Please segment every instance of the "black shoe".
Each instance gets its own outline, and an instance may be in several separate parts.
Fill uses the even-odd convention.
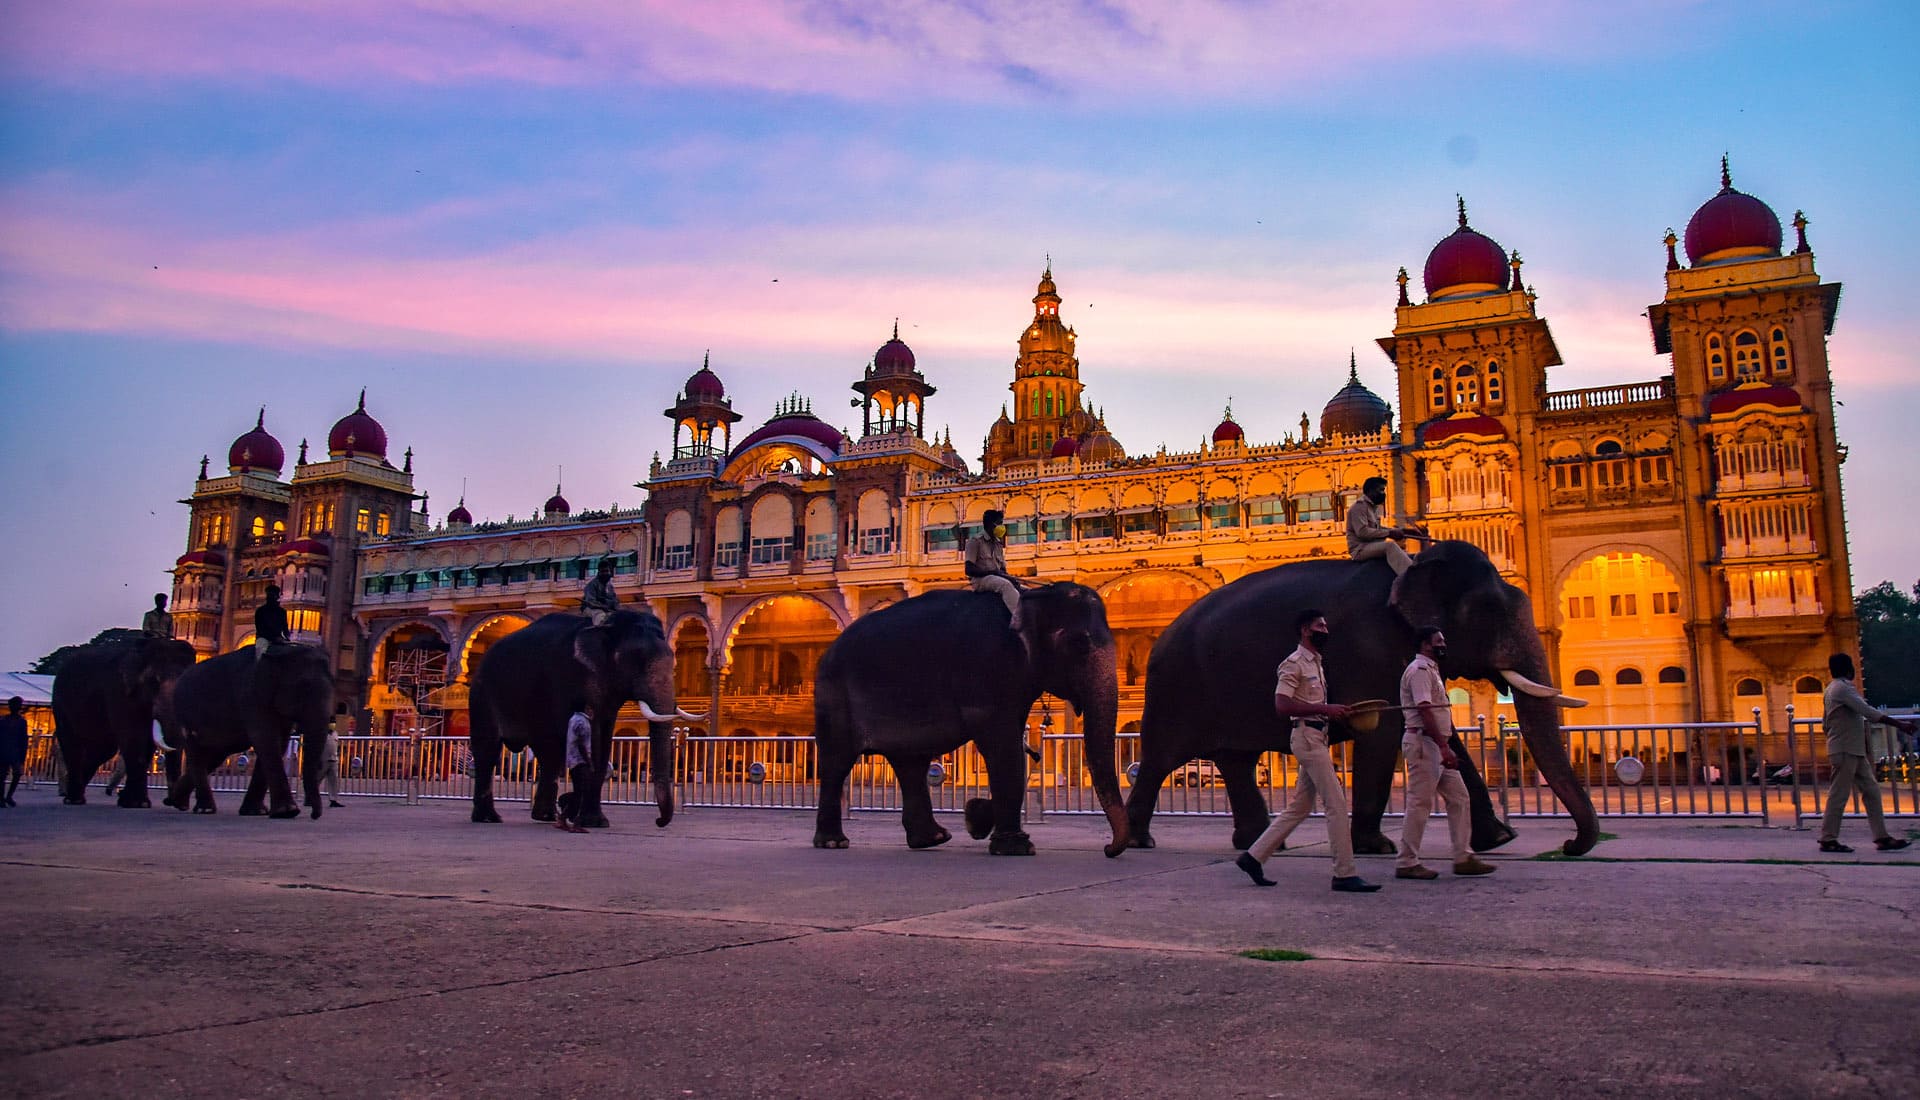
[[[1371,883],[1358,876],[1333,878],[1331,889],[1336,892],[1354,892],[1358,893],[1375,892],[1381,889],[1380,885]]]
[[[1835,840],[1822,840],[1819,844],[1819,851],[1826,853],[1852,853],[1854,849]]]
[[[1248,875],[1256,886],[1269,887],[1278,885],[1276,881],[1268,879],[1264,875],[1261,863],[1249,854],[1243,852],[1236,859],[1235,863],[1237,867]]]
[[[1910,841],[1903,838],[1884,837],[1876,839],[1875,844],[1876,848],[1881,851],[1891,851],[1904,849],[1910,846]]]
[[[343,808],[343,804],[338,801],[333,799],[329,799],[328,804],[329,808]]]

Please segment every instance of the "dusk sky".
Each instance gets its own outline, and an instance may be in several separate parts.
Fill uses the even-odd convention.
[[[1807,219],[1821,275],[1846,285],[1831,345],[1856,587],[1920,579],[1910,531],[1920,379],[1911,300],[1919,273],[1920,6],[1904,3],[1263,3],[1197,0],[955,4],[441,0],[0,0],[0,298],[1,670],[140,617],[186,544],[185,507],[203,453],[216,471],[261,404],[291,463],[302,437],[316,448],[362,387],[398,461],[408,445],[437,521],[461,495],[478,518],[524,517],[552,491],[559,466],[575,509],[638,505],[651,456],[671,445],[665,409],[708,350],[748,431],[796,390],[831,424],[859,428],[849,388],[897,319],[930,383],[929,428],[948,427],[972,466],[1002,401],[1046,254],[1075,328],[1087,396],[1131,453],[1196,448],[1229,401],[1252,442],[1278,441],[1344,383],[1350,347],[1368,386],[1393,399],[1392,367],[1372,342],[1392,329],[1396,269],[1418,272],[1464,194],[1474,227],[1519,253],[1563,356],[1553,390],[1653,379],[1667,372],[1641,313],[1663,295],[1664,235],[1716,191],[1723,151],[1737,187]]]

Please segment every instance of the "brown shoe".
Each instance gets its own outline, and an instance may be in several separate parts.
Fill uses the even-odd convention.
[[[1481,860],[1476,856],[1470,856],[1466,859],[1455,863],[1453,867],[1453,873],[1458,876],[1475,876],[1491,874],[1496,871],[1496,867]]]
[[[1396,879],[1407,879],[1424,881],[1438,879],[1439,873],[1424,866],[1416,865],[1416,866],[1396,868],[1395,875]]]

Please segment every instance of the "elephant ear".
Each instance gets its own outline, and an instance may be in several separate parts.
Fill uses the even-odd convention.
[[[1395,582],[1393,599],[1395,608],[1408,625],[1416,629],[1426,625],[1443,625],[1450,619],[1448,614],[1458,594],[1459,580],[1455,575],[1457,564],[1444,543],[1429,548],[1417,557],[1407,572]]]
[[[608,627],[589,626],[581,630],[575,637],[573,651],[575,660],[586,670],[590,686],[605,682],[612,672],[613,651],[616,641],[613,630]]]

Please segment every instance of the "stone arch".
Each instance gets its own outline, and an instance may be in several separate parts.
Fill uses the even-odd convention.
[[[531,624],[536,616],[524,611],[500,611],[483,614],[470,623],[462,633],[453,648],[453,659],[448,670],[450,678],[469,680],[474,667],[488,645],[509,633]],[[503,630],[491,630],[497,626],[508,626]]]
[[[1684,669],[1692,662],[1684,610],[1685,576],[1668,555],[1648,545],[1611,543],[1587,548],[1560,569],[1550,590],[1554,606],[1551,621],[1559,629],[1558,654],[1561,669],[1581,669],[1577,676],[1595,708],[1593,722],[1620,725],[1693,720],[1699,700],[1687,681],[1660,677],[1652,672],[1667,666]],[[1597,672],[1598,684],[1586,682],[1588,670]]]
[[[756,612],[777,601],[786,600],[803,600],[817,605],[833,618],[838,629],[843,631],[849,622],[841,610],[811,592],[797,591],[769,594],[757,597],[737,610],[728,620],[724,629],[720,648],[723,658],[730,663],[732,648],[741,628]]]
[[[433,616],[411,616],[382,626],[377,633],[370,638],[368,646],[369,652],[378,653],[380,649],[396,632],[408,627],[424,627],[435,632],[451,649],[455,635],[449,623]]]

